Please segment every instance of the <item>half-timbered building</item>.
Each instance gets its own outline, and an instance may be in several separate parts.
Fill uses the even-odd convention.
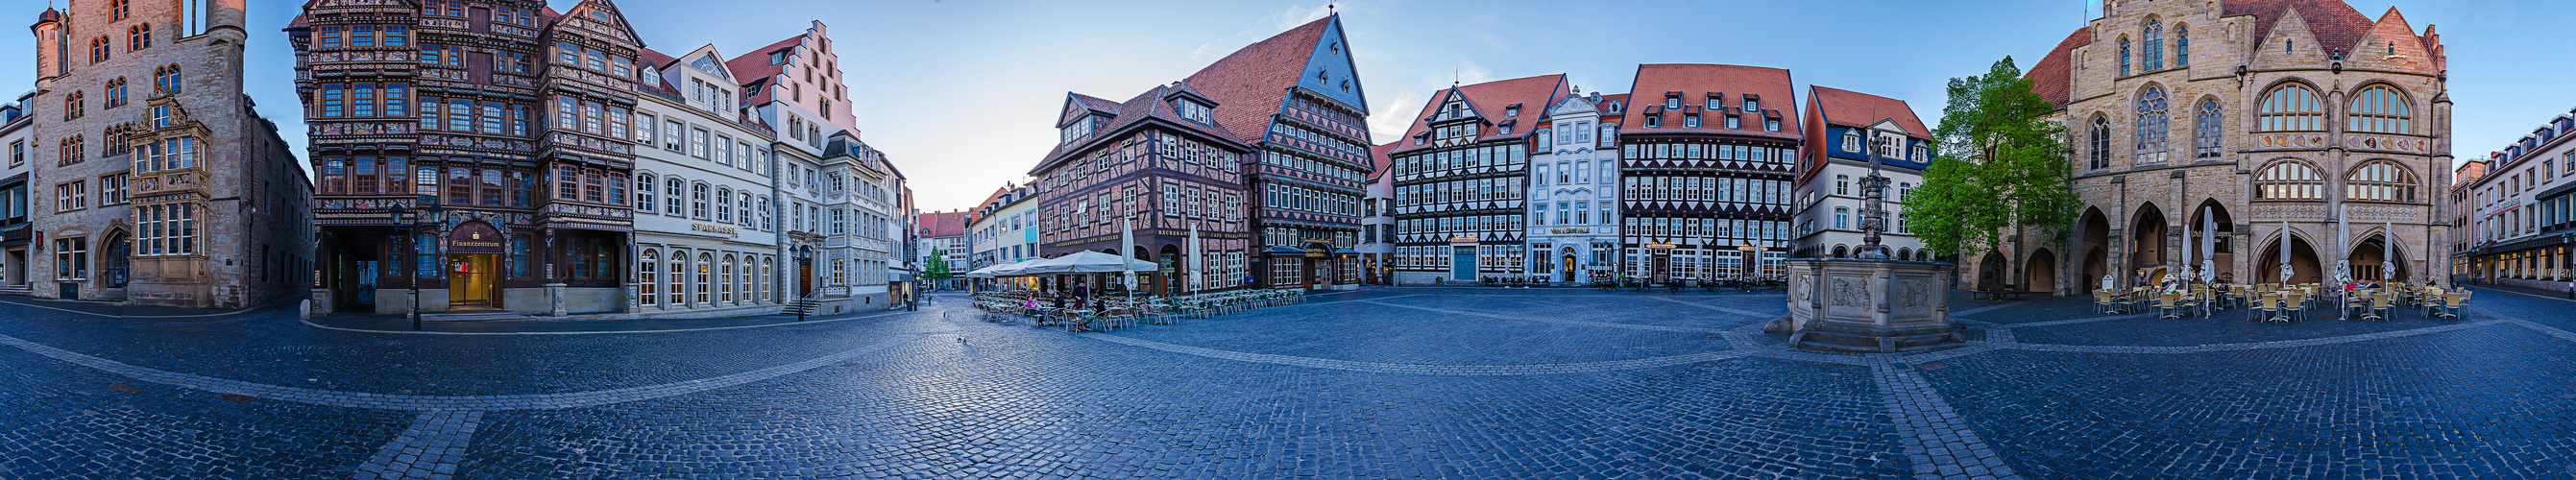
[[[1443,282],[1475,282],[1486,277],[1529,275],[1526,208],[1533,134],[1547,121],[1547,110],[1572,94],[1563,74],[1555,74],[1452,87],[1436,92],[1389,155],[1392,162],[1398,261],[1395,281],[1400,284],[1429,284]]]

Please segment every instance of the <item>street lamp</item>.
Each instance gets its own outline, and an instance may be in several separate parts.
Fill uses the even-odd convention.
[[[400,235],[396,242],[397,246],[409,241],[413,238],[409,212],[401,203],[394,203],[387,210],[388,222]],[[415,330],[419,329],[417,279],[412,277],[408,283],[410,287],[410,303],[405,316],[413,322]],[[396,249],[397,255],[409,256],[410,252]],[[388,265],[406,265],[410,262],[389,262]],[[402,276],[409,277],[415,274],[407,271]]]
[[[412,217],[408,223],[403,221],[404,209],[398,204],[391,209],[396,224],[410,241],[419,242],[418,235],[422,230],[435,227],[425,227],[423,221],[434,222],[443,215],[443,206],[434,202],[424,208],[422,215]],[[421,330],[423,321],[420,309],[420,291],[419,284],[422,280],[418,275],[419,270],[416,266],[413,272],[407,273],[411,278],[409,284],[410,305],[409,312],[413,331]],[[414,244],[412,254],[417,255],[420,245]],[[428,260],[435,263],[435,257]],[[436,265],[430,267],[436,269]]]

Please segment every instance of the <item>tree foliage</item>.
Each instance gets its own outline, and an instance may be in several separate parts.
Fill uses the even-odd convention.
[[[1913,231],[1930,249],[1947,255],[2001,247],[2004,229],[2017,225],[2033,229],[2044,238],[2054,238],[2070,228],[2082,203],[2071,187],[2067,127],[2051,118],[2056,108],[2036,93],[2009,56],[1994,63],[1984,75],[1952,78],[1947,85],[1948,102],[1933,139],[1942,155],[1925,174],[1924,182],[1903,203]]]
[[[942,280],[954,277],[950,264],[946,261],[943,249],[934,248],[931,253],[925,273],[922,274],[922,278],[932,280]]]

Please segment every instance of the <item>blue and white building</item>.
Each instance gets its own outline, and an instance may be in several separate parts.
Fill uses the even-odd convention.
[[[1529,272],[1551,282],[1582,282],[1616,275],[1621,242],[1615,221],[1618,198],[1619,153],[1617,125],[1603,121],[1609,108],[1598,91],[1589,96],[1569,95],[1548,109],[1545,125],[1534,133],[1530,172],[1528,211]]]

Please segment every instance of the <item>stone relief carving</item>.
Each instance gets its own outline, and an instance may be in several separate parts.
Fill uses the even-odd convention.
[[[2253,217],[2258,220],[2272,220],[2315,221],[2328,218],[2325,205],[2321,203],[2303,203],[2299,204],[2258,204],[2252,207]]]
[[[1866,286],[1866,280],[1846,278],[1835,278],[1832,283],[1831,298],[1833,306],[1870,307],[1871,295]]]
[[[1928,281],[1918,279],[1900,280],[1890,299],[1895,303],[1894,307],[1900,311],[1912,311],[1923,310],[1930,304]]]

